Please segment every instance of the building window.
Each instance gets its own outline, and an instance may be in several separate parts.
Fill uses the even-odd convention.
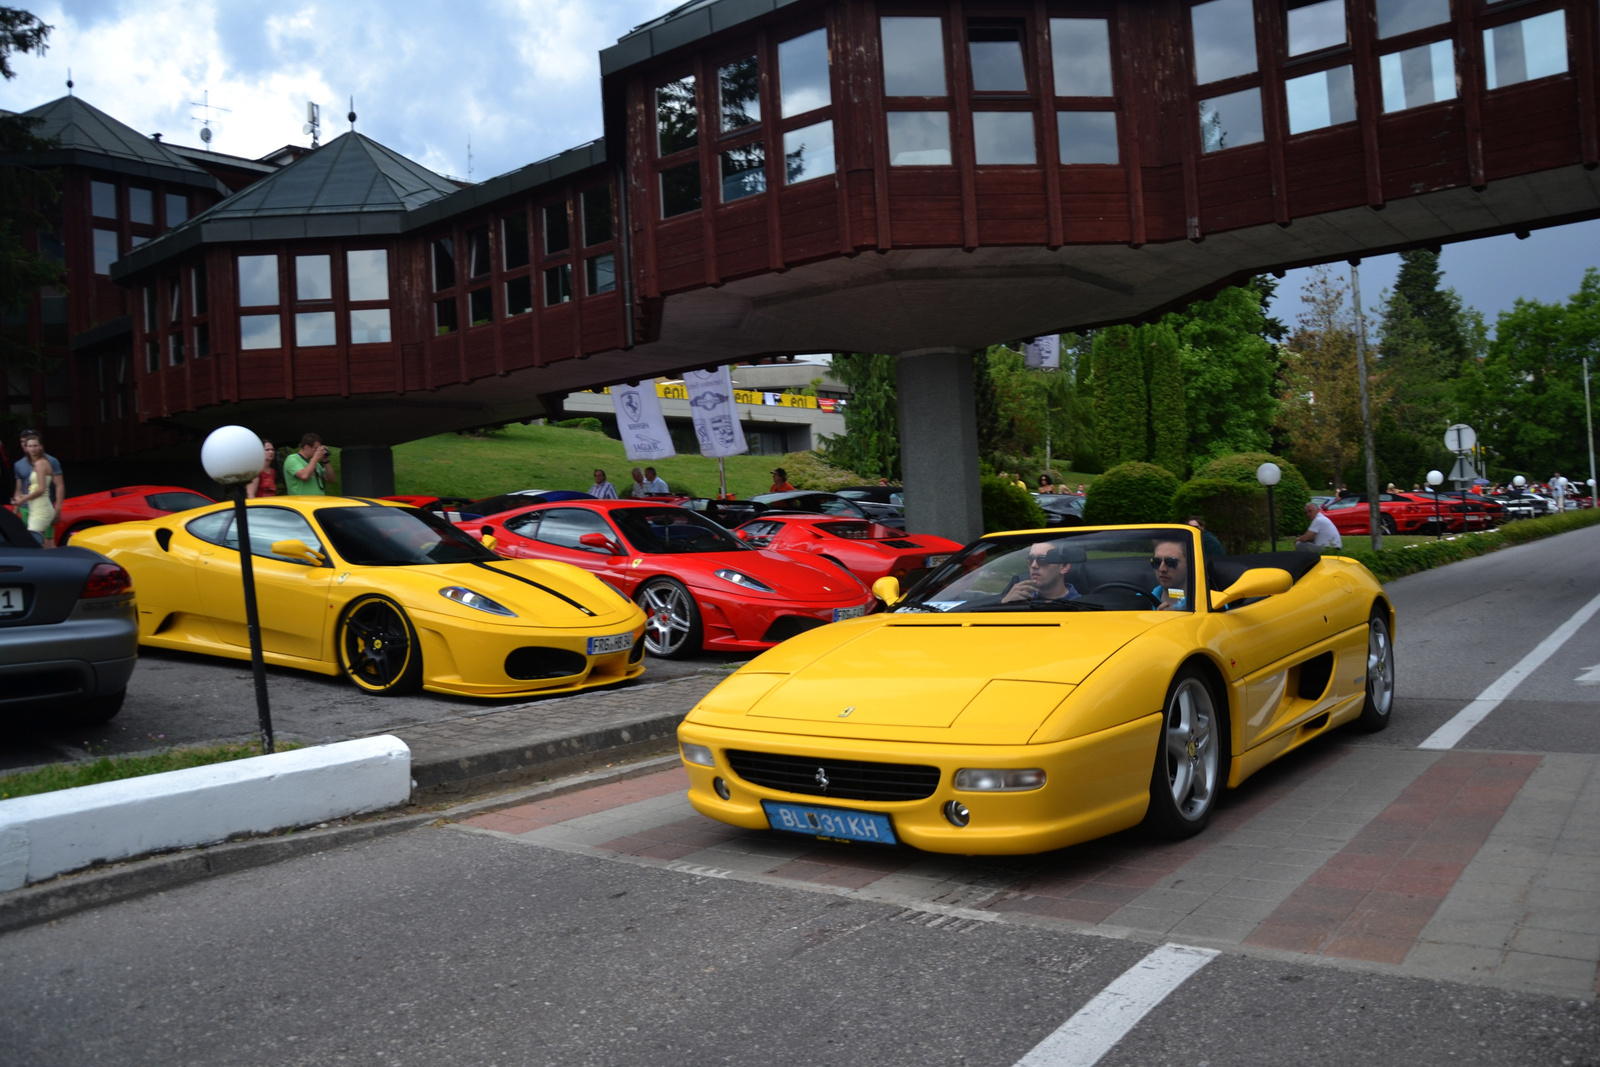
[[[925,112],[896,111],[887,113],[889,162],[891,166],[917,166],[950,165],[952,161],[949,116],[947,112],[939,111]]]
[[[731,202],[762,193],[766,190],[765,155],[763,142],[757,141],[720,153],[722,202]]]
[[[1568,67],[1567,44],[1564,11],[1556,10],[1532,18],[1484,30],[1484,44],[1486,83],[1490,90],[1567,72]]]
[[[93,229],[94,272],[98,275],[108,275],[111,266],[118,258],[118,235],[116,231],[100,229]]]
[[[1116,112],[1063,111],[1057,113],[1058,137],[1060,162],[1067,165],[1090,164],[1116,164],[1120,160]]]
[[[154,198],[151,190],[137,187],[130,187],[128,191],[129,198],[130,220],[133,224],[150,225],[155,225]]]
[[[479,326],[488,325],[492,320],[493,313],[492,304],[492,288],[482,288],[468,292],[469,321],[472,326]]]
[[[585,246],[593,246],[611,240],[613,235],[611,193],[609,187],[599,187],[583,191],[581,195],[584,241]]]
[[[280,317],[276,314],[268,315],[240,315],[241,345],[242,350],[276,349],[282,346],[281,338]]]
[[[389,343],[392,339],[390,323],[390,311],[387,307],[376,309],[357,309],[349,311],[350,331],[350,344],[360,344]]]
[[[95,217],[109,219],[116,219],[120,217],[117,208],[117,190],[114,184],[98,181],[91,181],[91,200],[92,212]]]
[[[545,306],[553,306],[569,302],[572,297],[572,264],[563,264],[544,270]]]
[[[1050,20],[1050,27],[1055,95],[1059,97],[1107,97],[1113,95],[1113,88],[1108,20],[1089,18],[1056,18]]]
[[[1263,133],[1259,88],[1251,88],[1201,100],[1199,107],[1203,152],[1208,153],[1263,141]]]
[[[687,76],[656,88],[658,142],[658,155],[664,157],[696,146],[698,138],[698,120],[695,95],[695,84],[693,76]]]
[[[513,316],[533,311],[531,279],[526,275],[505,282],[505,293],[506,315]]]
[[[1450,40],[1441,40],[1379,57],[1384,112],[1389,113],[1452,99],[1456,96],[1453,48]]]
[[[487,226],[473,229],[467,232],[468,254],[468,276],[475,279],[489,275],[492,270],[492,262],[489,244],[489,231]]]
[[[336,317],[334,311],[317,311],[313,312],[296,312],[295,317],[295,342],[298,347],[310,347],[331,346],[336,344]]]
[[[968,23],[967,32],[973,92],[1027,93],[1028,85],[1022,45],[1023,34],[1021,24],[994,20],[975,20]]]
[[[566,251],[571,247],[567,205],[564,201],[559,203],[546,205],[543,210],[544,232],[544,255],[549,256]]]
[[[615,291],[615,262],[613,254],[608,253],[586,259],[586,293],[591,296]]]
[[[145,359],[146,373],[154,374],[160,371],[159,342],[155,339],[148,339],[145,344]],[[260,347],[278,347],[274,344]],[[243,347],[248,348],[253,347],[246,343]]]
[[[278,256],[274,255],[238,256],[239,290],[239,304],[243,307],[270,306],[279,304]]]
[[[181,365],[184,361],[185,355],[183,337],[181,330],[168,335],[168,365],[175,367]]]
[[[525,215],[518,214],[501,218],[501,237],[503,269],[510,270],[528,266],[530,261],[530,249]]]
[[[207,358],[211,353],[208,323],[197,323],[194,328],[194,355],[196,359]]]
[[[1193,30],[1195,75],[1197,84],[1205,84],[1255,72],[1257,67],[1253,9],[1251,0],[1207,0],[1191,8],[1191,25]]]
[[[433,260],[434,290],[439,291],[453,288],[456,283],[453,237],[439,237],[432,242]]]
[[[731,132],[759,123],[761,119],[759,88],[759,69],[757,58],[753,55],[719,67],[718,72],[719,107],[722,132]]]
[[[296,299],[302,301],[320,301],[332,299],[331,257],[327,255],[295,256],[296,292]]]
[[[389,282],[387,266],[387,251],[382,249],[347,250],[347,288],[349,301],[376,301],[389,299]]]
[[[1388,38],[1448,22],[1450,18],[1450,0],[1376,0],[1377,29],[1379,38]]]
[[[161,325],[158,318],[158,292],[154,285],[143,288],[143,304],[144,312],[143,323],[146,333],[156,333]]]
[[[835,168],[833,129],[831,121],[825,121],[784,133],[785,184],[793,184],[834,174]]]
[[[662,214],[664,219],[700,209],[702,203],[699,162],[692,162],[680,166],[666,169],[660,173]]]
[[[169,193],[165,197],[165,223],[168,228],[175,227],[188,219],[188,200],[186,195]]]
[[[1291,135],[1355,121],[1356,105],[1352,66],[1346,65],[1287,80],[1285,84],[1288,111],[1289,131]]]
[[[974,144],[977,165],[1033,165],[1037,164],[1032,111],[976,111],[973,115]]]
[[[880,19],[885,95],[893,97],[907,96],[942,97],[947,95],[943,24],[939,17],[884,17]]]
[[[1290,8],[1287,13],[1287,54],[1292,57],[1341,46],[1347,43],[1345,0],[1314,0]]]
[[[206,271],[203,266],[191,268],[190,273],[193,313],[198,316],[206,314],[209,310],[208,299],[208,287]]]
[[[434,306],[436,335],[442,336],[454,332],[459,329],[457,303],[454,297],[436,301]]]
[[[827,33],[825,29],[818,29],[778,44],[778,56],[780,91],[780,117],[790,118],[829,106],[831,102]],[[831,160],[831,134],[829,138]]]

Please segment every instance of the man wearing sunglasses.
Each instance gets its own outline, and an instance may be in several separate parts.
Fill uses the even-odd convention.
[[[1027,556],[1028,576],[1015,582],[1000,599],[1003,604],[1034,600],[1047,600],[1070,601],[1077,599],[1082,595],[1066,580],[1074,557],[1082,559],[1081,549],[1075,552],[1059,542],[1039,542],[1031,545]]]
[[[1188,544],[1180,540],[1157,542],[1150,563],[1155,572],[1158,585],[1152,589],[1152,594],[1161,601],[1155,610],[1187,610],[1187,590],[1189,578],[1187,559]]]

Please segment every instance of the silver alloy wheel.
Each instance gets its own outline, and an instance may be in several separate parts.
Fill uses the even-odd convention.
[[[640,602],[647,615],[645,638],[647,651],[658,656],[671,656],[682,650],[692,628],[695,609],[685,589],[673,583],[661,582],[645,588],[640,595]]]
[[[1218,784],[1218,750],[1214,707],[1208,689],[1198,678],[1190,677],[1183,680],[1173,695],[1167,709],[1165,726],[1167,777],[1174,805],[1182,818],[1190,821],[1204,818],[1216,798]]]
[[[1369,646],[1367,666],[1367,682],[1370,705],[1379,716],[1388,716],[1391,707],[1394,688],[1394,666],[1392,646],[1386,621],[1375,614],[1369,625]]]

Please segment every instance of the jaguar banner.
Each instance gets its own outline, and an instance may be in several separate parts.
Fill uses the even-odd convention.
[[[634,385],[625,384],[612,387],[611,394],[620,434],[630,461],[668,460],[676,455],[666,423],[661,411],[655,383],[650,380]]]
[[[713,371],[696,370],[684,372],[683,378],[687,389],[694,424],[703,455],[715,458],[745,453],[748,448],[735,408],[735,400],[729,368],[722,366]]]
[[[1060,365],[1059,344],[1059,335],[1038,336],[1024,346],[1025,366],[1031,368],[1041,368],[1058,369]]]

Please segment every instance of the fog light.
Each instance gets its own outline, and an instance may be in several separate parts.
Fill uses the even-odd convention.
[[[970,820],[970,813],[966,806],[958,801],[952,800],[946,803],[943,808],[943,814],[950,823],[959,828],[966,827]]]
[[[1041,788],[1045,784],[1046,776],[1042,769],[961,769],[956,772],[953,782],[955,789],[965,791],[1027,791]]]
[[[706,746],[688,743],[679,743],[683,760],[687,763],[710,767],[714,767],[715,763],[712,751]]]
[[[726,782],[719,776],[714,778],[712,785],[715,792],[722,800],[726,801],[730,799],[730,791]]]

